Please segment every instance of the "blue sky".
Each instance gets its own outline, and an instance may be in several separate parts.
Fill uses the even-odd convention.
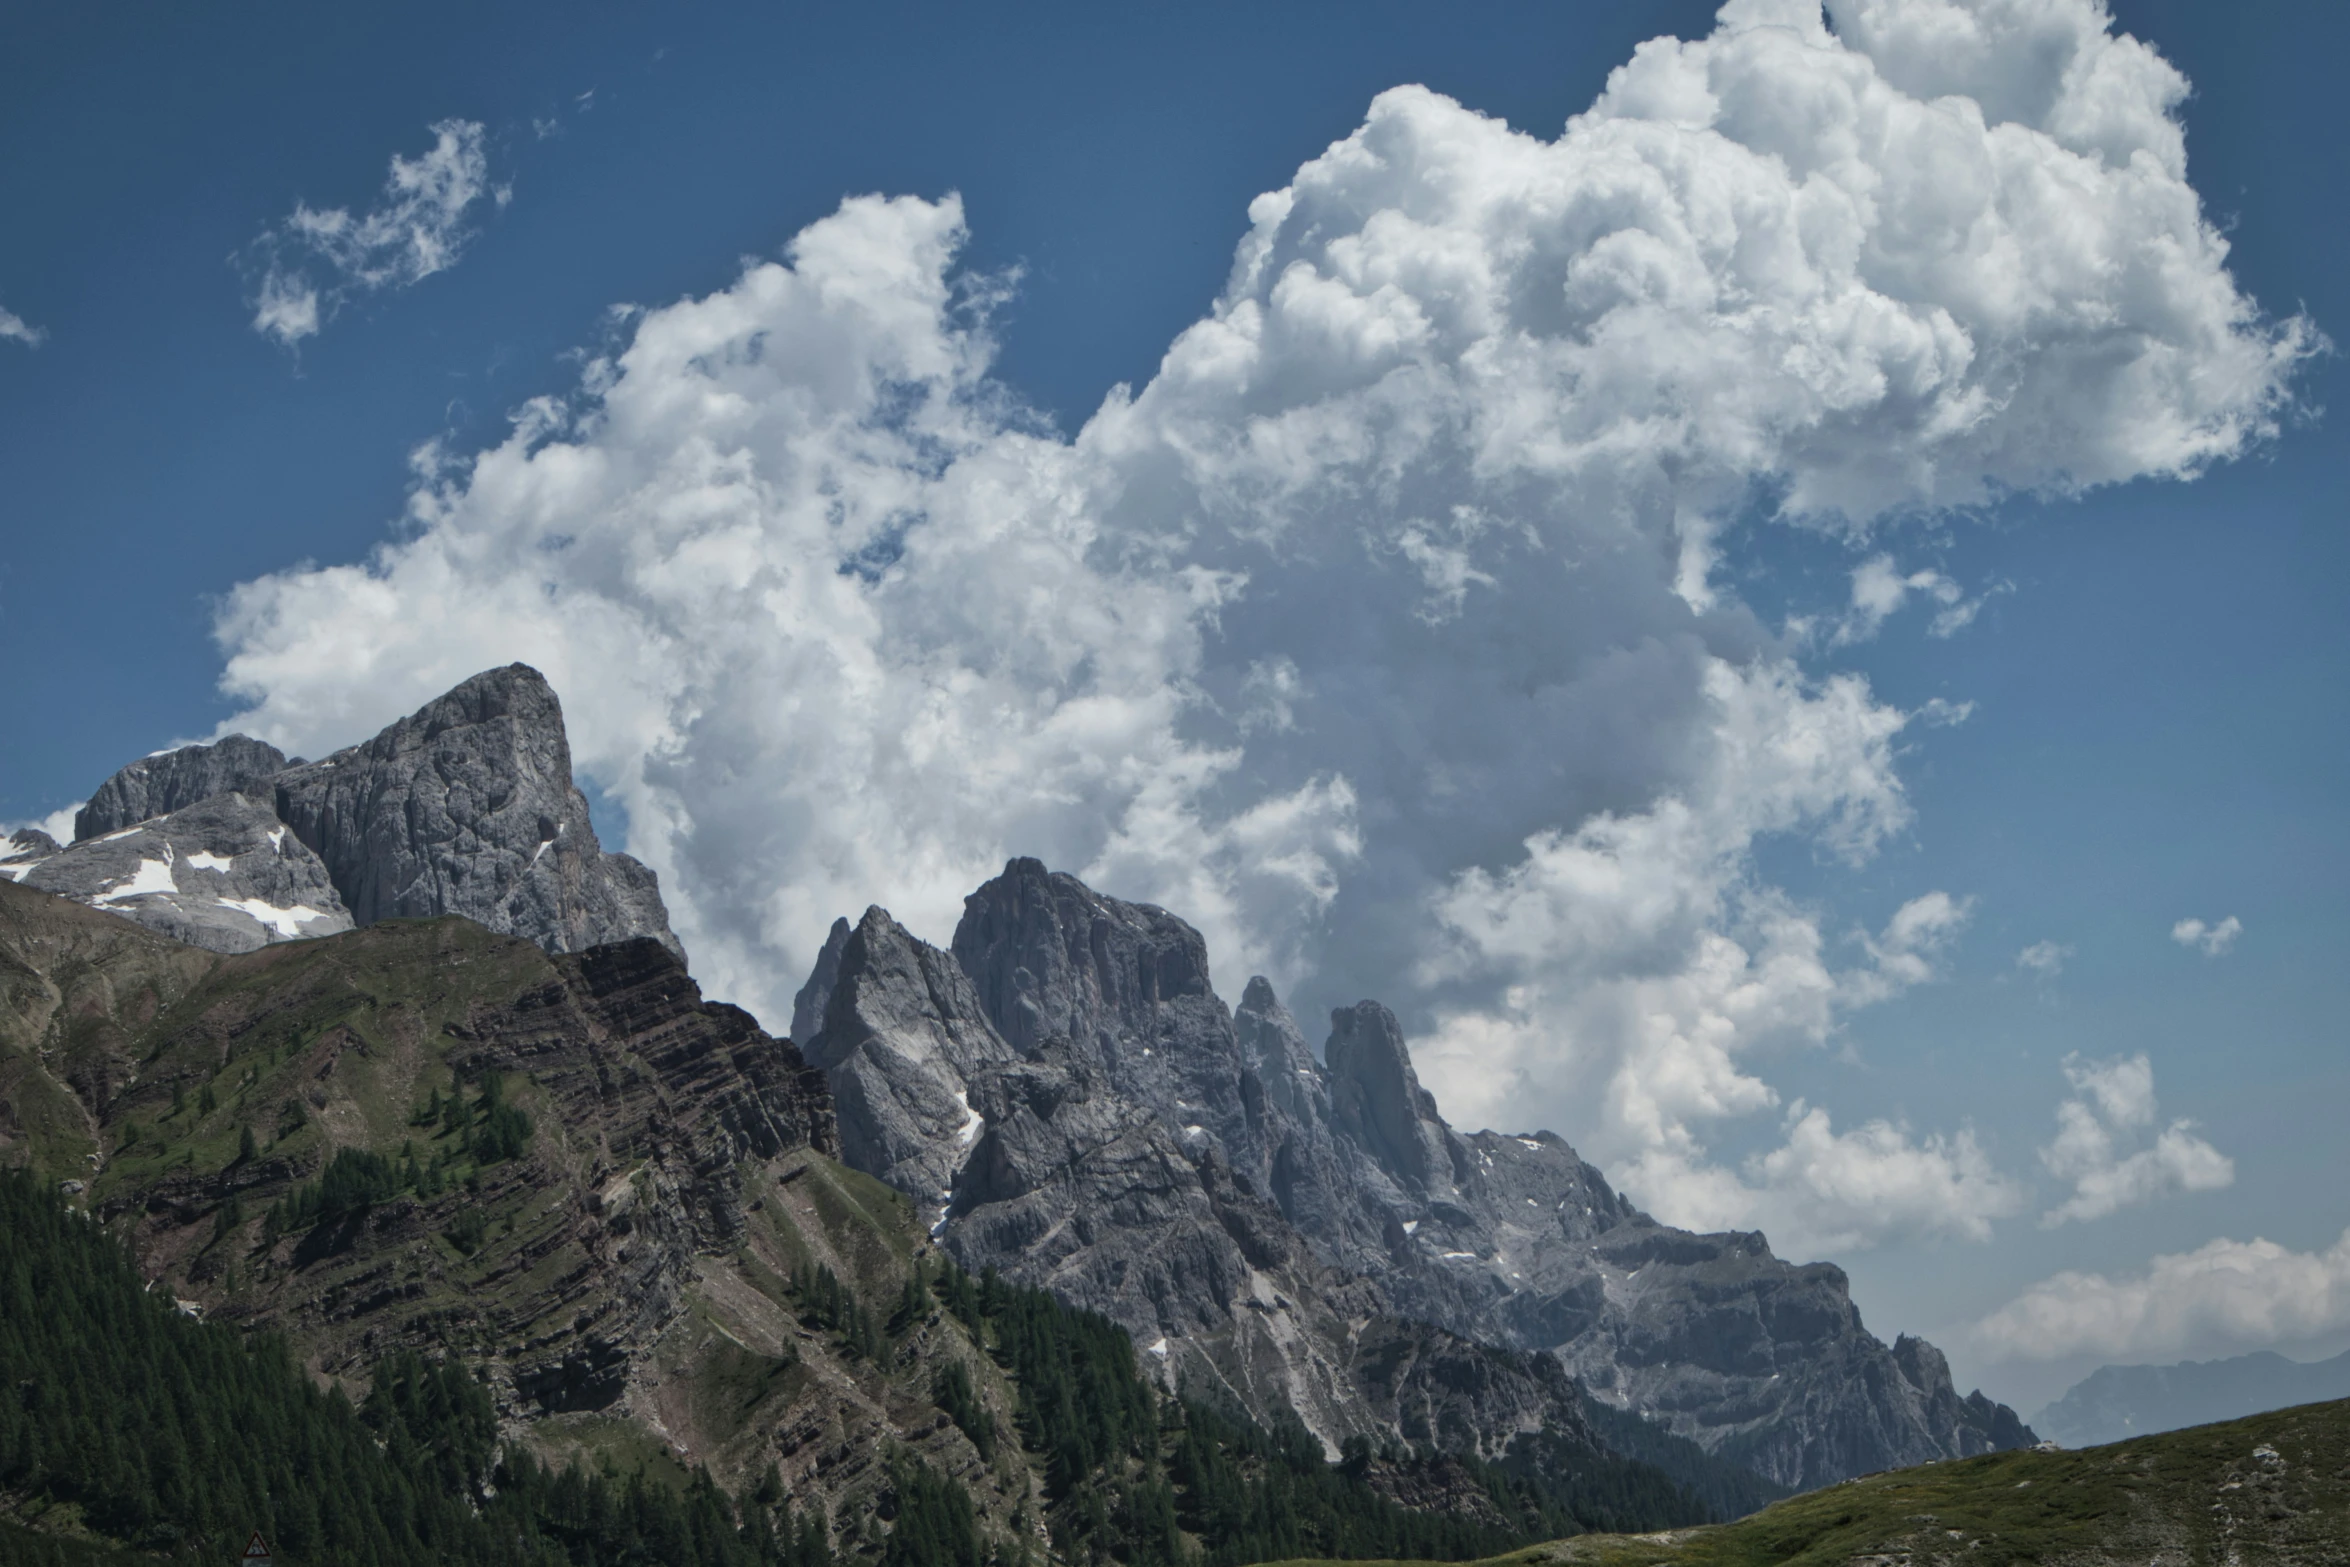
[[[1947,493],[1868,498],[1844,524],[1799,517],[1803,477],[1842,483],[1859,459],[1805,449],[1666,503],[1713,519],[1708,608],[1675,597],[1638,481],[1578,479],[1531,498],[1440,455],[1303,507],[1270,556],[1231,499],[1153,505],[1164,452],[1209,450],[1243,415],[1159,371],[1178,334],[1234,301],[1236,245],[1312,246],[1250,206],[1362,126],[1382,90],[1415,82],[1547,143],[1651,37],[1707,38],[1711,5],[1534,5],[636,11],[418,8],[372,23],[256,8],[228,27],[160,8],[5,23],[0,256],[0,655],[22,676],[0,772],[0,821],[43,818],[136,754],[235,722],[309,749],[349,742],[483,663],[546,663],[572,712],[605,830],[659,866],[706,979],[764,1012],[795,986],[821,919],[881,900],[941,940],[978,867],[1027,851],[1192,916],[1216,939],[1221,989],[1268,969],[1303,1016],[1372,988],[1405,1015],[1448,1112],[1475,1122],[1521,1107],[1556,1123],[1668,1218],[1763,1225],[1784,1248],[1844,1262],[1873,1328],[1927,1332],[1972,1376],[2029,1408],[2095,1362],[2350,1342],[2346,1093],[2345,558],[2337,354],[2281,371],[2277,426],[2183,481],[2103,456],[2135,428],[2074,430],[2054,460],[2114,478],[2076,497],[2000,447],[1981,472],[2043,490],[1953,509]],[[867,418],[900,452],[824,451],[872,520],[852,572],[793,576],[772,518],[756,564],[710,532],[663,567],[801,583],[783,631],[729,590],[680,623],[618,561],[722,484],[535,490],[546,525],[548,620],[500,613],[537,580],[484,464],[531,398],[562,400],[541,442],[650,471],[712,433],[652,394],[695,374],[694,334],[749,355],[764,341],[929,410]],[[2113,20],[2184,73],[2187,179],[2228,247],[2222,279],[2279,322],[2341,335],[2343,146],[2332,101],[2350,24],[2327,7],[2115,4]],[[363,219],[449,122],[476,127],[480,179],[445,268],[367,288],[287,229],[298,204]],[[1413,200],[1515,169],[1519,146],[1412,99],[1381,124],[1415,157]],[[1715,662],[1762,733],[1850,747],[1851,774],[1790,783],[1781,815],[1730,759]],[[353,578],[304,575],[418,537],[481,574],[461,592],[385,567],[381,626],[353,610]],[[845,326],[856,289],[901,262],[952,295],[921,328]],[[252,324],[272,259],[342,302],[291,349]],[[986,515],[955,473],[1088,520],[1078,562]],[[718,315],[763,309],[746,277],[809,232],[795,275],[841,279],[739,338]],[[1811,941],[1816,959],[1758,1022],[1704,965],[1729,942],[1756,976]],[[1374,252],[1380,187],[1328,169],[1296,202]],[[1288,391],[1324,441],[1389,441],[1400,404]],[[1870,636],[1852,584],[1877,559],[1915,585]],[[2107,1211],[2043,1226],[2087,1169],[2130,1186]],[[936,819],[927,837],[839,803],[886,772],[888,811]],[[816,439],[766,423],[772,500]],[[2151,1152],[2176,1117],[2229,1173]],[[1341,374],[1300,349],[1249,397]],[[930,206],[834,214],[860,194],[960,200],[959,223]],[[1166,564],[1247,575],[1216,607]],[[565,623],[655,638],[611,663]],[[2109,1144],[2064,1165],[2060,1104]],[[2208,955],[2172,927],[2233,917],[2241,932]],[[441,454],[435,516],[412,510],[423,445]],[[1386,508],[1393,531],[1355,557],[1349,519]],[[1564,671],[1556,702],[1517,709],[1498,696]],[[876,751],[870,713],[928,740]],[[1860,435],[1891,449],[1916,433],[1888,413]],[[965,681],[967,712],[906,697]],[[1714,800],[1679,837],[1662,802]],[[1139,411],[1086,425],[1120,382]],[[1527,587],[1563,551],[1581,574]],[[1970,622],[1933,635],[1945,591]]]

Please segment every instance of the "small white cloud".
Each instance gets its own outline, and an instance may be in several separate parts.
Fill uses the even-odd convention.
[[[2244,928],[2238,917],[2231,915],[2213,924],[2192,917],[2179,920],[2171,929],[2171,939],[2182,946],[2199,949],[2208,957],[2216,957],[2229,952]]]
[[[2261,1238],[2246,1242],[2218,1238],[2193,1252],[2156,1256],[2145,1273],[2124,1279],[2067,1270],[2035,1284],[1977,1324],[1972,1335],[1980,1350],[1995,1359],[2048,1359],[2084,1353],[2119,1360],[2174,1356],[2190,1348],[2251,1347],[2288,1343],[2350,1327],[2350,1229],[2324,1252],[2297,1252]]]
[[[1940,977],[1938,960],[1971,916],[1972,899],[1955,898],[1936,889],[1901,905],[1879,936],[1859,938],[1872,959],[1874,972],[1852,980],[1856,1001],[1875,1001]]]
[[[2148,1145],[2124,1154],[2120,1146],[2155,1125],[2157,1110],[2150,1059],[2142,1054],[2096,1062],[2069,1055],[2062,1067],[2076,1094],[2059,1104],[2057,1137],[2039,1152],[2043,1163],[2056,1178],[2073,1182],[2073,1196],[2041,1216],[2043,1228],[2102,1217],[2122,1208],[2175,1192],[2216,1190],[2233,1184],[2233,1161],[2194,1133],[2192,1121],[2175,1120]]]
[[[4,845],[15,832],[28,828],[43,832],[61,844],[69,844],[73,841],[75,816],[80,808],[80,801],[62,807],[44,816],[18,821],[0,822],[0,845]]]
[[[1838,646],[1867,641],[1916,594],[1941,606],[1929,624],[1929,636],[1946,639],[1972,623],[1989,597],[2010,590],[2013,584],[1999,583],[1970,599],[1956,579],[1930,568],[1903,574],[1889,554],[1878,554],[1863,563],[1852,572],[1850,609],[1836,625],[1831,641]]]
[[[0,307],[0,340],[16,341],[30,347],[38,347],[48,335],[45,329],[31,325],[13,312]]]
[[[511,186],[489,186],[484,127],[476,121],[446,120],[434,124],[435,145],[415,159],[393,156],[382,202],[374,210],[356,217],[346,208],[313,208],[303,203],[254,247],[265,264],[253,301],[253,329],[289,348],[317,333],[352,294],[408,286],[454,265],[473,233],[467,226],[468,212],[485,197],[501,209],[511,196]]]
[[[2044,978],[2053,978],[2060,974],[2066,962],[2073,954],[2073,948],[2050,940],[2042,940],[2026,947],[2018,953],[2015,961],[2018,967],[2028,970]]]

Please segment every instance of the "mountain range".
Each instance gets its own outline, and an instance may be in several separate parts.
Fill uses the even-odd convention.
[[[517,664],[477,676],[363,744],[310,763],[240,735],[135,761],[95,791],[67,845],[20,831],[0,870],[0,1160],[33,1165],[130,1241],[148,1278],[205,1315],[284,1332],[311,1371],[360,1391],[385,1353],[411,1348],[480,1365],[509,1434],[550,1454],[650,1453],[745,1484],[770,1464],[845,1520],[884,1487],[883,1451],[918,1450],[972,1490],[989,1528],[1036,1530],[1046,1503],[904,1386],[933,1352],[907,1339],[887,1376],[870,1351],[807,1326],[814,1270],[877,1302],[942,1266],[1031,1288],[1123,1327],[1160,1395],[1317,1445],[1566,1475],[1632,1459],[1727,1512],[1871,1471],[2028,1445],[2034,1436],[2006,1407],[1956,1389],[1939,1350],[1867,1331],[1838,1268],[1777,1259],[1760,1233],[1696,1234],[1656,1222],[1551,1132],[1457,1132],[1419,1082],[1395,1016],[1371,999],[1334,1012],[1320,1053],[1262,977],[1227,1005],[1192,926],[1022,858],[972,894],[948,947],[925,944],[878,907],[835,924],[797,998],[788,1040],[698,992],[647,867],[600,847],[571,772],[559,701],[538,672]]]
[[[2296,1362],[2274,1352],[2264,1351],[2225,1359],[2169,1365],[2103,1366],[2033,1416],[2033,1425],[2046,1436],[2069,1447],[2097,1445],[2319,1401],[2350,1398],[2350,1352],[2314,1363]]]

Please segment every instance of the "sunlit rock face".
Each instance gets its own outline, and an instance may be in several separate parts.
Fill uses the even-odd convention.
[[[13,880],[115,913],[179,940],[223,954],[248,951],[273,943],[338,934],[355,924],[319,857],[293,835],[266,805],[233,791],[71,845],[31,860]]]
[[[1780,1261],[1759,1233],[1699,1235],[1657,1224],[1553,1133],[1456,1132],[1420,1082],[1394,1014],[1371,1000],[1335,1011],[1321,1060],[1265,979],[1250,979],[1236,1013],[1215,994],[1200,934],[1168,911],[1106,897],[1032,859],[1018,859],[969,897],[949,955],[924,946],[880,909],[836,926],[798,999],[801,1016],[824,1020],[808,1051],[832,1078],[848,1159],[936,1208],[940,1242],[970,1268],[992,1266],[1119,1319],[1174,1380],[1236,1394],[1252,1410],[1294,1409],[1325,1437],[1384,1427],[1362,1356],[1368,1322],[1436,1338],[1404,1358],[1416,1366],[1452,1365],[1433,1345],[1475,1343],[1510,1350],[1521,1368],[1560,1361],[1588,1395],[1642,1415],[1791,1488],[2030,1440],[2011,1410],[1955,1391],[1940,1352],[1913,1338],[1889,1347],[1864,1328],[1839,1268]],[[1505,1403],[1542,1403],[1515,1383]]]
[[[573,776],[561,704],[539,671],[517,663],[477,675],[364,743],[308,763],[244,735],[161,753],[121,768],[76,815],[76,843],[62,850],[40,833],[21,834],[0,861],[0,875],[123,914],[194,945],[225,952],[342,931],[388,918],[457,914],[560,954],[648,936],[682,957],[653,873],[630,856],[603,851]]]
[[[561,705],[542,674],[517,663],[477,675],[364,743],[273,777],[276,812],[321,856],[361,925],[385,918],[461,914],[499,932],[524,936],[557,953],[648,935],[677,951],[652,872],[628,856],[603,852],[593,831],[585,798],[574,785]]]
[[[104,783],[75,815],[75,842],[87,841],[228,792],[249,792],[289,766],[289,759],[273,746],[240,734],[209,745],[189,746],[162,752],[125,766]]]

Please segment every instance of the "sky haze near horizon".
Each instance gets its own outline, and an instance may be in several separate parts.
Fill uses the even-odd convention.
[[[0,544],[0,641],[19,669],[73,668],[23,696],[0,780],[0,818],[40,819],[140,752],[232,723],[311,752],[357,739],[482,665],[527,657],[556,680],[607,831],[658,867],[705,984],[779,1022],[825,922],[876,900],[943,942],[961,892],[1019,851],[1200,923],[1227,997],[1261,968],[1304,1019],[1367,991],[1397,1007],[1449,1116],[1468,1126],[1531,1113],[1673,1222],[1764,1227],[1783,1253],[1844,1263],[1874,1330],[1923,1332],[2026,1413],[2093,1364],[2350,1342],[2344,1101],[2343,464],[2330,434],[2343,156],[2325,109],[2345,24],[2291,7],[2116,6],[2113,39],[2083,3],[1851,4],[1810,32],[1800,3],[1693,6],[1354,8],[1008,15],[977,31],[942,8],[840,18],[509,14],[456,47],[433,25],[16,25],[0,187],[24,219],[0,253],[0,442],[17,490]]]

